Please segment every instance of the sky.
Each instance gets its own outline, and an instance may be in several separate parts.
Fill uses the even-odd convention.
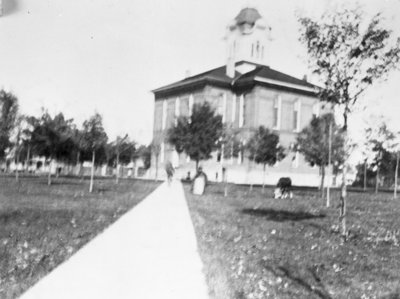
[[[226,26],[244,6],[255,6],[272,28],[272,38],[269,53],[270,66],[276,69],[298,77],[309,74],[304,48],[298,41],[298,28],[296,13],[316,16],[328,7],[339,6],[353,1],[303,0],[260,1],[228,0],[82,0],[78,1],[50,0],[31,1],[25,0],[3,0],[4,14],[0,19],[0,86],[15,93],[19,100],[21,112],[38,116],[43,106],[52,114],[62,112],[79,124],[96,112],[103,115],[105,128],[111,138],[128,133],[135,140],[141,143],[149,143],[152,137],[154,99],[151,90],[184,78],[187,71],[193,74],[225,64],[225,53],[224,36]],[[394,129],[400,128],[399,110],[397,95],[400,95],[400,72],[392,72],[388,81],[373,88],[360,102],[350,127],[355,136],[360,136],[371,115],[383,115]],[[388,26],[400,36],[400,20],[394,17],[400,12],[400,0],[374,1],[362,1],[368,14],[382,10]]]

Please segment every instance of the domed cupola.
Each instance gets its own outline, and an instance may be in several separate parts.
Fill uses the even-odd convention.
[[[246,61],[261,64],[267,64],[267,48],[270,37],[270,28],[265,20],[261,15],[256,8],[247,7],[242,9],[236,17],[231,21],[227,27],[227,31],[225,39],[227,44],[227,48],[228,64],[232,65],[236,62],[241,61]],[[233,73],[230,70],[230,75]]]
[[[262,18],[262,17],[258,11],[254,8],[247,7],[243,9],[239,12],[239,13],[235,18],[237,25],[242,25],[247,24],[253,26],[257,20]]]

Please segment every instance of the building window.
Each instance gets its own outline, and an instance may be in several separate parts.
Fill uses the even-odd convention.
[[[175,125],[177,125],[177,122],[180,115],[180,99],[178,96],[175,101]]]
[[[193,112],[193,107],[194,101],[192,93],[189,97],[189,117],[191,117]]]
[[[222,96],[222,122],[225,123],[226,121],[226,112],[227,100],[227,96],[225,92]]]
[[[312,108],[312,111],[313,117],[319,117],[320,113],[320,106],[318,102],[314,104]]]
[[[280,129],[281,121],[281,98],[279,95],[278,97],[274,99],[273,116],[273,125],[274,129],[278,130]]]
[[[179,159],[179,155],[176,150],[173,150],[172,155],[172,165],[175,167],[179,167],[180,163]]]
[[[165,158],[165,146],[164,142],[162,142],[160,148],[160,162],[163,163]]]
[[[226,93],[222,93],[218,100],[218,114],[222,116],[222,122],[225,123],[226,121]]]
[[[254,57],[254,45],[252,42],[251,47],[251,57]]]
[[[256,50],[256,58],[258,59],[260,56],[260,45],[259,41],[257,41]]]
[[[232,125],[234,124],[236,117],[236,105],[237,99],[236,95],[233,95],[232,106],[232,115],[231,119],[232,121]]]
[[[261,60],[265,59],[264,58],[264,46],[262,46],[261,49]]]
[[[165,130],[167,121],[167,100],[163,100],[162,118],[162,130]]]
[[[240,97],[239,102],[239,128],[241,128],[244,124],[244,115],[245,111],[244,106],[244,97],[243,93]]]
[[[293,119],[293,129],[295,132],[299,132],[300,130],[300,118],[301,106],[301,102],[302,101],[298,100],[294,102]]]

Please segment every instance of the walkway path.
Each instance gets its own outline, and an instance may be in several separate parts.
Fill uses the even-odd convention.
[[[20,299],[70,299],[113,298],[120,299],[127,298],[144,299],[148,298],[163,299],[178,299],[182,298],[199,299],[208,299],[206,283],[202,273],[202,265],[197,250],[197,246],[193,227],[185,199],[181,183],[177,181],[170,186],[164,183],[142,202],[112,225],[103,233],[90,242],[67,261],[52,272],[24,294]]]

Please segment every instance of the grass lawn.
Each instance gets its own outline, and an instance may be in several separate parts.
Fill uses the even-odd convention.
[[[16,183],[14,178],[1,176],[0,181],[0,298],[15,298],[62,262],[69,258],[77,250],[138,203],[147,195],[157,187],[159,183],[137,180],[121,180],[117,186],[113,180],[96,180],[94,193],[88,194],[89,182],[70,178],[56,178],[52,186],[47,186],[47,178],[30,177],[22,178],[20,184]]]
[[[223,185],[210,185],[202,197],[190,195],[189,186],[185,185],[185,191],[195,229],[211,297],[220,299],[231,298],[243,299],[262,298],[400,298],[400,198],[396,201],[392,200],[392,194],[386,193],[379,194],[349,193],[348,204],[348,224],[350,231],[349,241],[343,243],[338,233],[337,206],[338,192],[333,193],[333,208],[325,208],[316,191],[294,191],[295,199],[273,200],[271,189],[267,189],[264,195],[258,187],[250,193],[248,187],[230,185],[229,197],[223,197]]]

